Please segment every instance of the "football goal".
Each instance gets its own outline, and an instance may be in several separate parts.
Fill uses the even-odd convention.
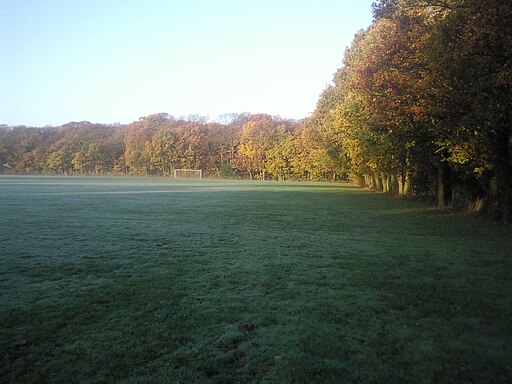
[[[184,169],[175,169],[174,172],[174,178],[202,178],[202,170]]]

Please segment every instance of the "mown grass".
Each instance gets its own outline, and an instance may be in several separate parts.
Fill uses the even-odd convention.
[[[164,179],[109,178],[50,178],[0,177],[0,383],[462,383],[508,383],[512,381],[512,238],[509,228],[364,191],[349,185],[226,181],[176,181]]]

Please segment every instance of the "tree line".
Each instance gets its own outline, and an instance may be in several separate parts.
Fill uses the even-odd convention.
[[[354,179],[377,190],[394,192],[400,195],[416,194],[437,195],[438,205],[465,205],[486,211],[497,218],[510,223],[512,216],[512,159],[511,155],[512,87],[512,2],[496,0],[381,0],[374,4],[374,20],[371,26],[357,34],[344,55],[343,65],[334,76],[333,83],[320,97],[316,111],[307,123],[327,137],[340,170],[350,173]]]
[[[146,117],[127,125],[103,125],[84,122],[66,124],[60,127],[33,128],[0,126],[0,172],[18,174],[104,174],[171,175],[176,168],[202,169],[207,176],[286,180],[294,179],[323,180],[350,179],[373,189],[403,195],[437,196],[439,206],[456,205],[483,211],[506,222],[512,221],[512,86],[512,3],[500,0],[380,0],[373,4],[374,20],[369,27],[357,33],[330,85],[321,94],[314,112],[301,122],[266,115],[234,114],[224,116],[222,122],[209,122],[204,118],[178,119],[163,113]]]
[[[206,177],[235,177],[239,178],[287,180],[294,179],[323,180],[327,178],[339,179],[340,175],[332,174],[333,170],[322,158],[316,139],[309,134],[302,122],[290,120],[263,114],[252,115],[247,113],[223,116],[224,123],[207,122],[207,118],[177,119],[165,113],[144,117],[128,125],[106,125],[87,122],[73,122],[57,127],[38,128],[19,126],[14,127],[0,126],[0,172],[6,174],[98,175],[127,175],[172,176],[175,169],[201,169]]]

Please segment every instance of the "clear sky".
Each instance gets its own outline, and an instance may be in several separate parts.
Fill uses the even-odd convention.
[[[356,31],[371,24],[371,0],[0,0],[0,123],[12,125],[24,124],[33,126],[58,125],[71,121],[88,121],[100,123],[127,123],[150,114],[166,112],[177,117],[195,114],[213,117],[226,113],[265,113],[291,118],[303,118],[314,110],[317,99],[341,64],[344,50],[351,42]]]

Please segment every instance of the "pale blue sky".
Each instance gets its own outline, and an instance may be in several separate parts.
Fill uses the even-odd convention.
[[[318,97],[341,64],[344,50],[351,42],[355,33],[371,23],[371,0],[100,0],[0,0],[0,123],[12,125],[22,124],[35,126],[54,125],[83,120],[100,123],[129,122],[153,113],[166,112],[175,116],[198,114],[213,117],[220,114],[238,112],[265,113],[292,118],[303,118],[313,111]]]

